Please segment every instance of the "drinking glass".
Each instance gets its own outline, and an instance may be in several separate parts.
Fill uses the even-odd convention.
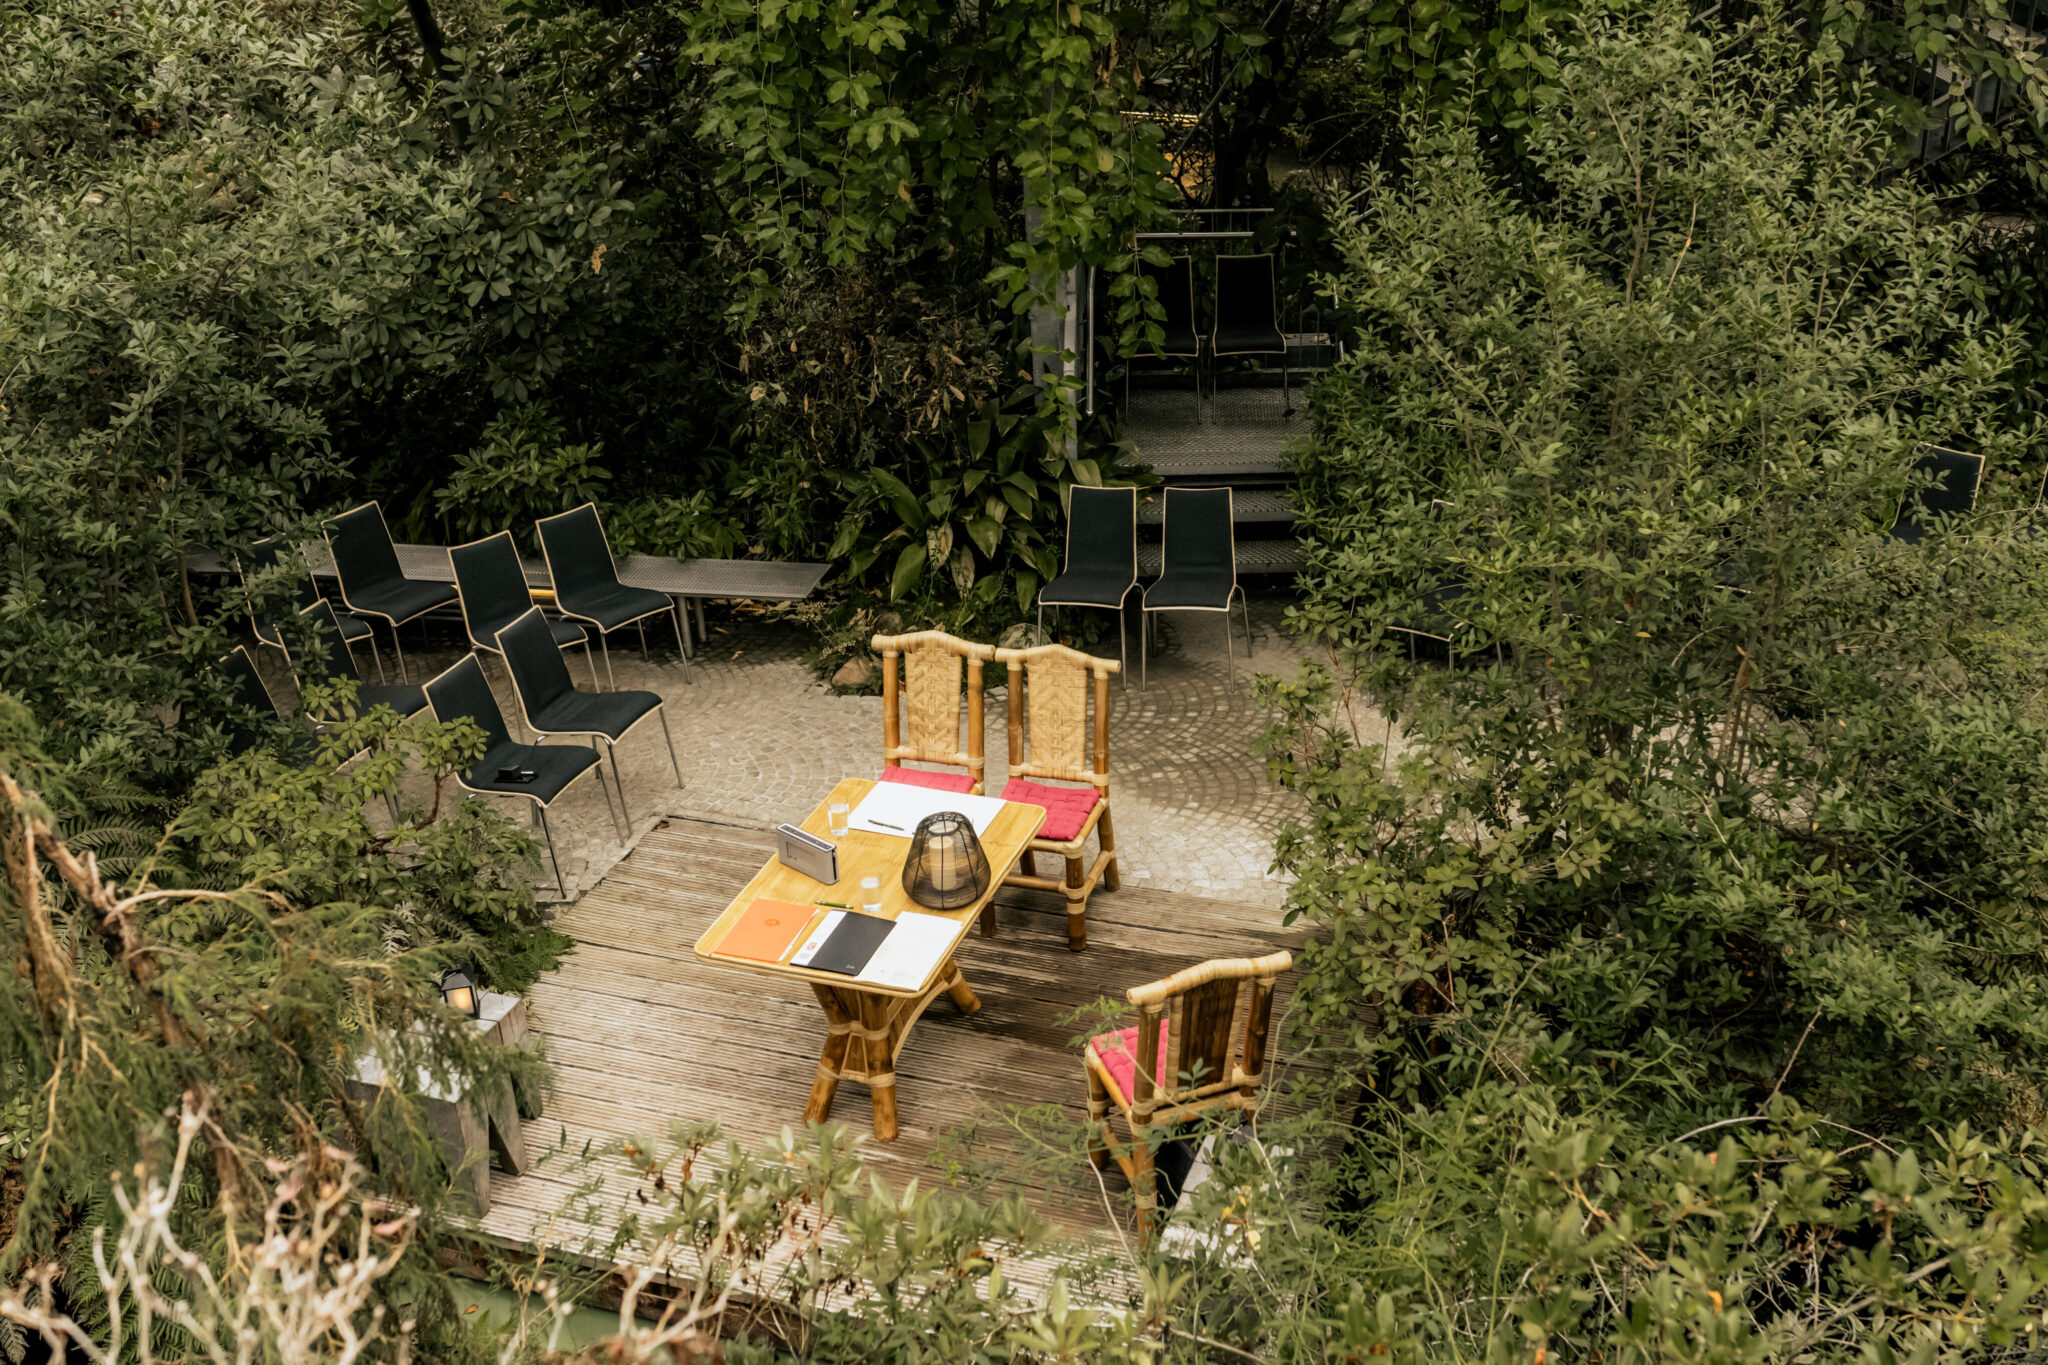
[[[878,876],[870,875],[862,878],[860,883],[862,907],[869,914],[880,914],[882,907],[882,899],[881,882]]]
[[[850,809],[848,803],[836,802],[828,805],[828,827],[832,838],[844,838],[848,833]]]

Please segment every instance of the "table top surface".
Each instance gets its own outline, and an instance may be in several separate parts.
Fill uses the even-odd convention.
[[[617,558],[616,567],[621,583],[677,596],[796,602],[810,596],[829,570],[829,564],[794,561],[708,559],[679,559],[663,556],[632,554]],[[433,582],[456,582],[447,546],[401,543],[394,545],[402,572],[409,578]],[[334,570],[330,549],[323,539],[302,546],[311,574],[332,578]],[[202,573],[226,572],[230,565],[218,552],[196,551],[185,556],[189,569]],[[529,588],[547,590],[552,582],[543,559],[522,555],[522,564]]]
[[[830,887],[785,866],[773,856],[695,943],[697,958],[713,965],[806,980],[822,985],[874,994],[911,998],[930,992],[956,947],[1001,885],[1002,876],[1023,852],[1046,818],[1045,809],[1006,801],[982,840],[992,872],[990,889],[971,905],[954,911],[933,910],[912,901],[901,885],[901,872],[910,847],[908,839],[853,829],[835,843],[839,850],[840,880]],[[803,905],[822,899],[859,906],[861,877],[879,875],[882,883],[882,917],[893,920],[907,910],[955,920],[957,931],[952,945],[917,990],[905,990],[857,980],[847,975],[800,967],[717,956],[714,949],[756,899],[765,898]],[[800,825],[807,832],[826,838],[828,805],[841,801],[854,808],[876,784],[864,779],[845,779]],[[812,919],[831,910],[820,907]]]

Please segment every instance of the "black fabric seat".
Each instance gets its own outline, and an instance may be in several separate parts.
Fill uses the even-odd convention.
[[[409,579],[404,575],[379,505],[373,500],[326,522],[325,528],[344,604],[353,613],[384,618],[392,628],[401,682],[406,681],[406,668],[398,627],[437,608],[454,603],[458,597],[453,585]]]
[[[616,748],[628,731],[650,714],[658,714],[668,741],[678,786],[683,783],[679,764],[660,695],[649,691],[631,690],[586,694],[577,689],[548,633],[547,624],[538,608],[533,608],[500,632],[496,641],[507,664],[525,723],[538,735],[572,735],[602,738],[612,761],[614,785],[618,788],[621,806],[630,822]]]
[[[678,646],[687,659],[678,607],[666,594],[650,589],[630,587],[619,581],[614,560],[594,503],[586,503],[578,508],[535,522],[559,609],[564,617],[596,625],[605,660],[608,685],[616,686],[609,660],[608,635],[613,631],[655,615],[669,612],[676,631]]]
[[[339,619],[330,602],[323,598],[303,610],[299,615],[310,624],[319,648],[291,658],[302,685],[348,680],[357,683],[357,713],[366,713],[378,706],[387,706],[406,719],[425,711],[428,704],[423,689],[415,684],[368,684],[361,677],[348,650],[341,644]]]
[[[1233,600],[1244,603],[1249,656],[1250,629],[1247,604],[1237,581],[1234,542],[1234,497],[1231,489],[1169,487],[1164,492],[1161,577],[1143,591],[1140,610],[1148,615],[1162,611],[1221,611],[1224,616],[1226,648],[1234,681],[1234,646],[1230,631],[1230,613]],[[1141,637],[1141,688],[1149,682],[1149,636]]]
[[[486,742],[483,756],[457,775],[458,784],[473,793],[521,797],[530,801],[549,848],[561,894],[566,900],[567,892],[545,811],[582,776],[600,765],[596,750],[580,745],[519,743],[513,740],[476,654],[470,653],[424,686],[433,717],[444,722],[467,716],[483,730]],[[498,773],[506,768],[532,772],[533,780],[522,782],[501,780]],[[608,814],[612,811],[610,796],[600,775],[598,785],[604,790]]]
[[[467,633],[473,646],[493,654],[503,654],[496,640],[499,632],[535,607],[512,534],[507,531],[449,550]],[[596,686],[595,656],[589,650],[590,632],[585,626],[558,618],[546,618],[556,649],[582,644]]]
[[[1916,545],[1926,537],[1929,521],[1939,516],[1961,516],[1973,512],[1984,468],[1983,456],[1930,445],[1921,445],[1910,470],[1919,486],[1909,488],[1890,531],[1893,538]]]
[[[1038,600],[1038,625],[1042,635],[1045,606],[1082,606],[1116,610],[1119,619],[1120,663],[1127,663],[1123,611],[1129,594],[1136,587],[1136,488],[1099,488],[1077,485],[1070,490],[1065,560],[1062,573],[1040,588]]]

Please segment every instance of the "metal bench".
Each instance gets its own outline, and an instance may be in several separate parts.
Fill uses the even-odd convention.
[[[618,558],[619,577],[623,583],[664,593],[676,600],[683,627],[685,657],[692,657],[697,639],[707,636],[702,604],[706,600],[800,601],[810,597],[830,568],[827,564],[791,561],[694,559],[632,554]],[[446,546],[401,543],[395,546],[402,570],[409,578],[450,583],[456,581]],[[323,540],[302,546],[311,573],[318,578],[334,578],[335,572],[329,548]],[[196,551],[186,554],[186,568],[193,573],[220,574],[228,571],[226,558],[214,551]],[[535,557],[521,556],[529,589],[539,595],[551,595],[551,582],[543,562]],[[693,636],[688,608],[694,606],[696,628]]]

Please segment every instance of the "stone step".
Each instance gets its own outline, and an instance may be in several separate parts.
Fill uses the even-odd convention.
[[[1235,547],[1237,569],[1240,576],[1260,574],[1291,574],[1301,571],[1303,561],[1298,543],[1291,539],[1278,540],[1238,540]],[[1138,548],[1138,567],[1141,580],[1155,578],[1160,574],[1162,548],[1155,544],[1141,544]]]

